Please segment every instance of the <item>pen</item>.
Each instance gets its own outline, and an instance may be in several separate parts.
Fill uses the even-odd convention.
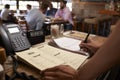
[[[83,43],[87,43],[88,38],[91,32],[90,30],[85,38],[85,41],[84,39]],[[81,46],[80,50],[83,51],[83,48],[88,50],[88,48],[82,47]]]
[[[84,41],[82,42],[87,43],[87,41],[91,31],[89,31]]]

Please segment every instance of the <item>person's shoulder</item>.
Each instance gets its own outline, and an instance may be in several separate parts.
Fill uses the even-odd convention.
[[[35,8],[32,9],[28,12],[31,13],[35,13],[41,11],[39,9]]]
[[[36,8],[34,8],[29,11],[38,11],[38,9]]]
[[[70,11],[69,7],[65,7],[64,10],[65,11],[70,12]]]
[[[4,9],[6,8],[2,9],[3,10],[0,12],[6,13],[11,11],[8,9]]]
[[[4,9],[3,7],[2,12],[6,11],[5,7]]]

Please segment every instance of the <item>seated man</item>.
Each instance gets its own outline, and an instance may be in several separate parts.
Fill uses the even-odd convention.
[[[32,5],[28,4],[26,6],[27,9],[26,14],[28,14],[32,8]]]
[[[57,9],[55,7],[54,9],[52,3],[50,3],[49,6],[49,10],[46,11],[46,16],[55,17],[55,16]]]
[[[8,21],[9,19],[9,22],[18,24],[18,20],[14,15],[14,11],[12,9],[9,14]]]
[[[12,10],[8,10],[10,9],[10,5],[8,4],[6,4],[4,9],[2,9],[1,14],[0,16],[3,23],[18,23],[17,20],[17,19],[14,15],[14,11]]]
[[[9,17],[10,10],[8,9],[10,9],[10,5],[8,4],[6,4],[4,8],[5,9],[2,9],[0,16],[2,21],[4,22],[2,23],[8,23],[9,21],[8,17]]]
[[[67,1],[62,0],[60,3],[60,9],[58,9],[55,15],[55,20],[63,20],[67,22],[70,22],[65,24],[64,25],[65,30],[72,30],[73,25],[72,16],[70,11],[68,7],[66,7]]]
[[[29,27],[29,30],[41,30],[42,29],[45,18],[44,12],[45,13],[48,7],[48,4],[47,4],[43,2],[40,8],[41,9],[34,9],[30,10],[30,11],[27,16],[26,19],[27,23]]]

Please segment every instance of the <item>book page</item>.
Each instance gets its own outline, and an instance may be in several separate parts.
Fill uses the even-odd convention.
[[[19,52],[16,53],[16,55],[22,59],[24,61],[25,61],[30,64],[36,68],[40,70],[42,70],[52,67],[60,65],[69,65],[75,69],[78,69],[81,64],[88,58],[88,56],[84,56],[84,55],[77,54],[70,52],[66,51],[56,48],[53,47],[46,44],[44,45],[35,47],[25,51]]]

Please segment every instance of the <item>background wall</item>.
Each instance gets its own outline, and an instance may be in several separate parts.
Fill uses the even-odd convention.
[[[98,14],[98,11],[102,9],[104,9],[105,3],[99,2],[80,2],[80,0],[72,0],[72,9],[73,13],[77,16],[77,18],[92,17],[100,16],[100,14]]]

